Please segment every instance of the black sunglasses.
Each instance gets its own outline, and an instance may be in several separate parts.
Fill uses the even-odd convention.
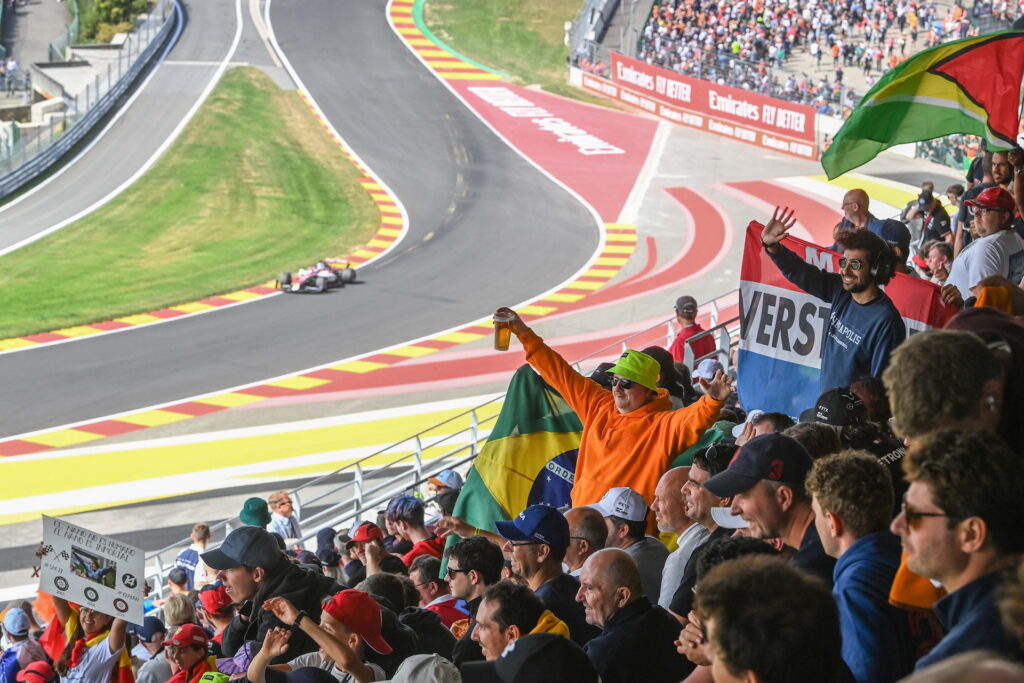
[[[612,387],[621,386],[622,389],[627,390],[631,389],[637,383],[633,381],[613,376],[609,380]]]

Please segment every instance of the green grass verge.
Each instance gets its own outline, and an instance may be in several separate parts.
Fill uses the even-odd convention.
[[[605,106],[609,104],[607,100],[574,88],[567,83],[567,64],[568,48],[564,43],[564,23],[573,20],[580,8],[580,0],[427,0],[424,9],[424,18],[428,27],[438,38],[465,55],[487,66],[511,74],[524,85],[538,84],[546,91]]]
[[[75,224],[0,259],[0,291],[4,292],[0,315],[0,338],[24,335],[148,311],[258,284],[326,256],[342,256],[367,240],[380,224],[376,206],[356,181],[361,176],[332,141],[295,92],[280,90],[263,72],[250,68],[235,68],[226,75],[175,144],[143,178],[109,204]]]

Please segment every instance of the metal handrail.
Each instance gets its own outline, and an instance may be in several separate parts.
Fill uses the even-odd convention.
[[[673,325],[675,317],[670,317],[651,326],[595,351],[579,359],[571,364],[578,371],[582,373],[582,364],[586,361],[604,355],[613,349],[625,349],[630,341],[645,335],[662,326],[667,326],[666,346],[670,346],[675,336],[675,329]],[[711,308],[710,317],[712,327],[693,337],[696,338],[714,331],[722,327],[718,322],[720,312],[718,301],[740,290],[738,288],[734,288],[701,305]],[[735,318],[722,324],[727,324],[739,318]]]
[[[359,518],[394,497],[398,491],[412,489],[425,483],[443,469],[458,467],[473,462],[479,451],[479,444],[490,432],[480,427],[498,418],[496,414],[480,418],[478,411],[506,397],[504,393],[479,405],[462,412],[335,470],[304,483],[289,492],[294,501],[303,526],[309,525],[299,540],[303,544],[315,538],[317,530]],[[702,305],[711,308],[711,327],[695,337],[718,333],[718,348],[706,357],[721,355],[725,358],[723,365],[728,369],[728,350],[732,346],[731,331],[739,316],[720,323],[718,319],[720,314],[719,301],[737,291],[733,289]],[[666,339],[669,345],[674,337],[673,317],[663,321],[585,356],[571,364],[579,371],[582,363],[663,326],[667,326]],[[190,539],[186,538],[146,555],[147,564],[153,563],[155,571],[147,575],[157,578],[156,593],[162,595],[166,574],[162,554],[188,546]],[[354,487],[356,491],[354,496],[330,506],[305,519],[301,517],[301,508],[335,495],[347,487]],[[424,469],[423,452],[466,435],[469,442],[441,455],[430,458],[431,467]],[[470,426],[443,436],[425,446],[423,442],[426,435],[454,421],[469,416]],[[350,479],[306,501],[301,501],[301,491],[326,482],[332,477],[351,475]],[[372,459],[399,449],[408,442],[414,443],[413,451],[380,467],[368,468]],[[364,488],[367,471],[377,478],[397,469],[401,471],[368,489]],[[236,516],[212,525],[211,531],[229,533]],[[409,478],[410,472],[413,476],[409,482],[398,487],[398,483]],[[449,462],[458,456],[457,462]]]

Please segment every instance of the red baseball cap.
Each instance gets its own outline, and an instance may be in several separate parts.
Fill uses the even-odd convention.
[[[188,623],[180,626],[171,638],[163,642],[163,646],[183,647],[200,645],[205,647],[209,641],[209,637],[204,629],[200,625]]]
[[[34,661],[19,671],[16,675],[16,681],[28,683],[47,683],[55,678],[55,673],[50,664],[44,661]]]
[[[204,609],[210,613],[218,613],[234,603],[226,590],[226,586],[221,585],[212,588],[201,590],[198,595],[198,597]]]
[[[381,654],[388,654],[392,653],[392,648],[382,636],[382,615],[380,606],[367,592],[349,589],[335,594],[330,602],[324,605],[323,611],[356,633],[375,651]]]
[[[350,549],[356,542],[366,542],[374,539],[378,539],[382,540],[384,536],[382,530],[375,524],[371,522],[363,522],[357,529],[350,540],[346,544],[346,549]]]
[[[987,188],[979,193],[975,198],[963,202],[968,206],[1007,211],[1012,214],[1015,210],[1015,204],[1013,196],[1006,190],[1001,187],[996,186]]]

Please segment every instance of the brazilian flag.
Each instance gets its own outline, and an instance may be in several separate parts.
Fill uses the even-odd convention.
[[[545,383],[529,365],[522,365],[513,376],[495,426],[471,469],[455,506],[454,514],[475,527],[494,532],[496,520],[509,520],[531,504],[544,503],[557,507],[569,505],[582,429],[580,419],[557,392]]]

